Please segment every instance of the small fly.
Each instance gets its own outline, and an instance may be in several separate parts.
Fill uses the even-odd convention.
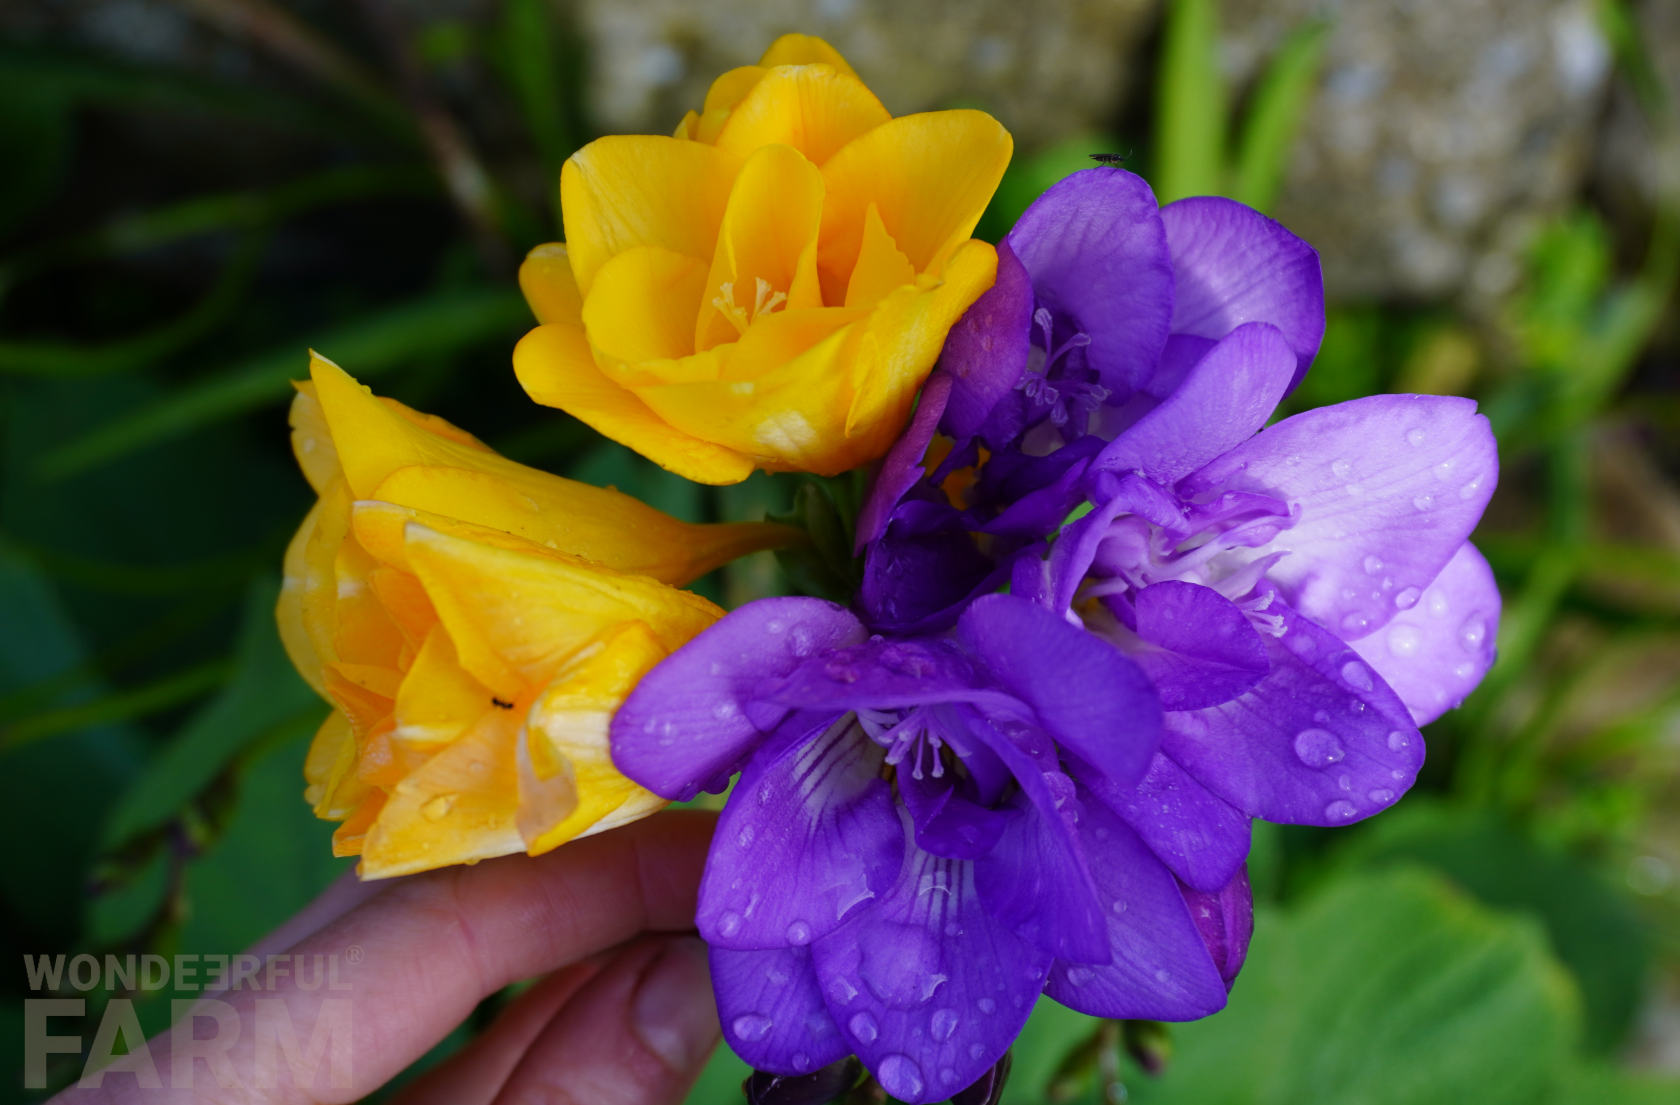
[[[1111,153],[1094,153],[1089,155],[1092,160],[1103,166],[1119,168],[1133,156],[1133,151],[1129,150],[1125,154]]]

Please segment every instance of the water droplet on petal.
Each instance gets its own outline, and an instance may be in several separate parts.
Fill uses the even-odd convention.
[[[1336,821],[1349,821],[1356,817],[1358,812],[1357,808],[1352,802],[1345,800],[1337,800],[1326,806],[1324,813],[1327,820]]]
[[[1444,479],[1448,477],[1455,466],[1455,462],[1450,458],[1441,462],[1435,466],[1435,472],[1438,477]]]
[[[1066,979],[1070,985],[1077,987],[1083,986],[1094,978],[1094,973],[1090,968],[1082,966],[1071,966],[1066,969],[1065,974]]]
[[[430,821],[439,821],[448,815],[453,808],[457,798],[455,793],[443,793],[430,798],[420,806],[420,811],[423,817]]]
[[[1166,983],[1170,981],[1172,975],[1165,968],[1155,970],[1154,975],[1155,980],[1159,983]]]
[[[755,838],[755,828],[751,823],[743,826],[737,835],[737,842],[739,847],[743,848],[747,848],[751,846]]]
[[[977,1007],[982,1014],[991,1014],[995,1012],[996,1008],[996,1003],[991,997],[985,997],[977,1000]]]
[[[809,655],[813,648],[813,638],[811,632],[805,626],[795,626],[790,635],[791,651],[795,657],[804,657]]]
[[[766,624],[766,631],[772,635],[778,635],[785,631],[786,626],[782,621],[773,619]]]
[[[1345,751],[1335,736],[1326,730],[1313,728],[1301,731],[1294,740],[1294,749],[1297,756],[1306,767],[1321,768],[1340,761],[1345,756]]]
[[[848,1022],[848,1028],[852,1035],[867,1045],[878,1037],[878,1027],[872,1016],[866,1012],[860,1012],[853,1015]]]
[[[1332,462],[1331,469],[1333,476],[1338,479],[1345,479],[1349,474],[1351,470],[1351,465],[1346,459],[1338,459]]]
[[[1340,670],[1342,679],[1350,686],[1362,692],[1370,692],[1374,686],[1370,670],[1362,662],[1351,660],[1343,664]]]
[[[959,1017],[954,1009],[944,1008],[934,1012],[930,1022],[930,1030],[935,1040],[941,1042],[949,1040],[956,1030],[959,1023]]]
[[[1378,574],[1383,568],[1383,561],[1378,557],[1374,555],[1367,555],[1363,560],[1362,566],[1367,574],[1374,575]]]
[[[882,1088],[895,1097],[906,1099],[918,1097],[925,1088],[920,1069],[914,1061],[907,1056],[894,1053],[882,1059],[875,1073]]]
[[[845,977],[835,976],[828,985],[828,991],[831,998],[839,1005],[849,1004],[859,992]]]
[[[1392,801],[1395,797],[1395,792],[1387,788],[1379,788],[1368,791],[1368,797],[1372,802],[1380,804],[1386,804]]]
[[[728,720],[737,713],[737,707],[732,701],[722,700],[715,705],[712,711],[714,718],[721,720]]]
[[[1406,432],[1405,437],[1406,441],[1414,447],[1422,445],[1427,438],[1423,430],[1416,428],[1412,428]]]
[[[1395,594],[1394,604],[1397,609],[1406,610],[1414,607],[1421,596],[1421,591],[1415,587],[1408,587]]]
[[[1349,613],[1342,618],[1341,625],[1344,631],[1356,637],[1362,634],[1369,624],[1369,618],[1356,613]]]
[[[1444,616],[1447,612],[1449,604],[1446,595],[1439,591],[1434,591],[1430,595],[1426,604],[1428,612],[1433,616]]]
[[[1479,650],[1486,636],[1486,624],[1481,618],[1471,618],[1460,628],[1460,641],[1465,649],[1473,652]]]
[[[1462,680],[1469,680],[1474,674],[1475,670],[1474,665],[1467,663],[1462,663],[1454,667],[1453,674],[1458,678]]]
[[[956,1085],[958,1077],[957,1072],[952,1068],[946,1067],[941,1070],[940,1075],[941,1083],[947,1087]]]
[[[1390,732],[1387,737],[1387,746],[1392,751],[1403,751],[1410,746],[1410,735],[1404,731],[1396,730]]]
[[[1112,903],[1111,909],[1113,913],[1118,915],[1126,912],[1128,908],[1128,904],[1122,900],[1117,900]]]
[[[790,944],[798,946],[810,943],[812,936],[811,927],[805,922],[796,920],[787,927],[785,935]]]
[[[720,916],[718,922],[718,933],[725,938],[731,938],[740,931],[743,922],[741,916],[733,911],[727,911]]]
[[[1352,787],[1351,775],[1344,773],[1338,777],[1338,787],[1344,791],[1351,791]]]
[[[763,1039],[769,1032],[772,1027],[772,1021],[767,1017],[757,1014],[746,1014],[735,1018],[732,1022],[731,1026],[735,1035],[742,1040],[751,1042]]]
[[[1421,494],[1414,497],[1412,501],[1415,509],[1421,512],[1429,511],[1434,505],[1434,499],[1432,494]]]
[[[1482,481],[1477,479],[1469,482],[1462,486],[1459,491],[1459,498],[1467,500],[1475,496],[1479,491]]]
[[[1421,635],[1417,629],[1409,625],[1397,624],[1392,626],[1387,636],[1387,643],[1391,654],[1398,658],[1409,658],[1417,653],[1421,645]]]

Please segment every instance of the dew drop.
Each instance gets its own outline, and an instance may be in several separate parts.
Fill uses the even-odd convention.
[[[744,848],[750,847],[754,841],[756,831],[754,826],[749,823],[741,828],[737,836],[737,843],[739,847]]]
[[[1112,904],[1111,909],[1116,915],[1123,914],[1128,910],[1128,904],[1123,900],[1115,900]]]
[[[959,1023],[959,1018],[955,1010],[948,1008],[943,1008],[936,1011],[933,1015],[930,1022],[930,1030],[935,1040],[941,1042],[949,1040],[955,1032]]]
[[[995,1012],[996,1008],[996,1003],[991,997],[982,997],[977,1002],[977,1007],[981,1013],[989,1015]]]
[[[1082,966],[1071,966],[1066,969],[1065,976],[1068,983],[1075,987],[1080,987],[1092,980],[1094,974],[1089,968]]]
[[[767,623],[765,627],[767,632],[772,635],[778,635],[784,632],[786,626],[782,621],[773,619]]]
[[[1361,662],[1354,660],[1350,660],[1343,664],[1340,670],[1342,679],[1350,686],[1362,692],[1370,692],[1374,686],[1370,670]]]
[[[1406,750],[1410,744],[1410,735],[1404,731],[1396,730],[1390,732],[1387,737],[1387,745],[1390,750],[1397,752]]]
[[[803,1052],[795,1052],[792,1057],[793,1064],[796,1069],[802,1070],[811,1066],[811,1060],[808,1054]]]
[[[1474,665],[1467,663],[1462,663],[1454,667],[1453,674],[1458,678],[1462,680],[1469,680],[1474,674]]]
[[[803,626],[795,626],[790,633],[791,651],[795,657],[804,657],[809,655],[813,648],[813,638],[810,630]]]
[[[1474,652],[1479,650],[1486,636],[1486,624],[1481,618],[1472,618],[1463,625],[1460,630],[1460,642],[1466,650]]]
[[[844,977],[835,976],[831,981],[828,987],[829,996],[839,1005],[847,1005],[857,996],[859,991]]]
[[[1429,511],[1434,505],[1434,497],[1430,494],[1421,494],[1414,497],[1412,501],[1415,509],[1421,512]]]
[[[1352,802],[1345,800],[1337,800],[1326,806],[1324,814],[1327,819],[1333,821],[1348,821],[1356,817],[1358,812],[1357,808]]]
[[[1342,618],[1341,625],[1344,631],[1357,637],[1362,634],[1369,624],[1369,618],[1356,613],[1349,613]]]
[[[1366,573],[1373,576],[1378,574],[1383,568],[1383,561],[1375,555],[1367,555],[1363,560],[1362,565]]]
[[[1390,653],[1397,658],[1409,658],[1417,653],[1421,645],[1421,635],[1417,629],[1409,625],[1397,624],[1392,626],[1387,636],[1387,642]]]
[[[1406,610],[1415,606],[1421,596],[1421,591],[1415,587],[1407,587],[1395,595],[1394,604],[1397,609]]]
[[[977,1061],[984,1055],[985,1051],[984,1045],[977,1042],[970,1045],[968,1050],[971,1060]]]
[[[1482,482],[1479,478],[1469,482],[1462,486],[1459,491],[1459,498],[1467,500],[1473,497],[1479,492]]]
[[[733,911],[727,911],[718,918],[718,933],[725,938],[733,937],[740,931],[743,922],[741,915]]]
[[[1443,616],[1447,613],[1449,604],[1445,594],[1437,590],[1432,592],[1429,596],[1426,607],[1430,615],[1438,617]]]
[[[1340,761],[1345,756],[1345,751],[1335,736],[1326,730],[1313,728],[1301,731],[1294,740],[1294,749],[1297,756],[1307,767],[1322,768]]]
[[[732,1022],[732,1028],[735,1035],[743,1041],[756,1041],[764,1038],[769,1033],[773,1022],[767,1017],[757,1014],[746,1014],[735,1018]]]
[[[1435,473],[1439,478],[1444,479],[1449,477],[1455,465],[1453,459],[1448,459],[1441,462],[1435,466]]]
[[[430,821],[440,821],[449,814],[453,808],[456,801],[457,795],[453,793],[443,793],[430,798],[420,806],[420,811],[423,817]]]
[[[1351,465],[1346,459],[1338,459],[1332,462],[1331,469],[1333,476],[1338,479],[1345,479],[1349,474],[1351,470]]]
[[[737,714],[737,707],[733,702],[726,700],[717,702],[712,711],[713,717],[719,720],[728,720]]]
[[[958,1077],[957,1072],[952,1068],[947,1067],[941,1069],[940,1076],[942,1084],[948,1087],[956,1084]]]
[[[874,1041],[878,1035],[878,1027],[872,1016],[866,1012],[860,1012],[853,1015],[848,1022],[849,1031],[858,1039],[866,1044]]]
[[[1337,778],[1338,786],[1341,790],[1350,792],[1352,789],[1352,780],[1350,775],[1344,773]]]
[[[1159,983],[1168,983],[1171,979],[1171,973],[1163,968],[1155,970],[1154,975],[1155,980]]]
[[[1359,497],[1363,495],[1363,490],[1362,486],[1356,483],[1351,483],[1344,486],[1345,493],[1351,497]]]
[[[1406,773],[1399,769],[1394,769],[1389,773],[1392,779],[1398,782],[1406,779]]]
[[[810,925],[802,921],[796,920],[787,927],[785,934],[786,938],[790,944],[797,946],[809,944],[812,939],[812,931]]]
[[[1380,804],[1385,804],[1393,801],[1395,794],[1393,790],[1386,788],[1377,788],[1368,792],[1368,797],[1372,802]]]
[[[922,1094],[925,1087],[920,1069],[914,1061],[907,1056],[895,1053],[882,1059],[876,1071],[877,1078],[882,1088],[892,1095],[902,1099],[914,1098]]]
[[[1405,437],[1406,441],[1411,445],[1415,447],[1420,446],[1424,443],[1426,436],[1423,430],[1416,428],[1412,428],[1406,432]]]

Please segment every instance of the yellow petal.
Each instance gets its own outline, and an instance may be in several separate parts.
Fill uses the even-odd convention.
[[[369,576],[378,563],[353,541],[342,541],[338,547],[334,570],[338,600],[334,607],[333,650],[341,663],[395,671],[404,663],[407,638],[390,616],[369,584]]]
[[[308,584],[307,550],[322,508],[318,500],[311,508],[287,547],[283,562],[283,580],[276,608],[276,618],[283,646],[289,658],[302,677],[320,694],[325,695],[321,656],[316,651],[304,616],[304,594]]]
[[[333,833],[332,840],[333,855],[340,858],[360,855],[367,830],[371,827],[385,803],[384,791],[369,790],[361,801]]]
[[[394,740],[414,747],[432,750],[458,737],[486,711],[494,709],[512,709],[514,704],[508,700],[498,700],[462,668],[447,632],[440,625],[433,628],[405,675],[397,693],[393,708]]]
[[[700,259],[655,246],[640,246],[622,251],[602,265],[582,306],[582,321],[591,346],[607,357],[633,365],[645,361],[682,358],[694,352],[694,323],[707,287],[707,265]]]
[[[769,47],[759,61],[759,66],[770,67],[775,66],[821,64],[830,66],[843,73],[856,76],[852,68],[835,48],[819,37],[796,33],[789,33],[781,36]]]
[[[301,569],[302,584],[298,592],[298,618],[307,636],[309,649],[320,666],[338,659],[334,641],[337,621],[338,586],[336,576],[339,549],[350,532],[351,497],[343,478],[338,478],[323,492],[313,512],[314,523],[304,541]]]
[[[304,776],[307,783],[306,799],[310,801],[316,816],[325,819],[339,819],[348,815],[368,792],[367,786],[359,781],[354,774],[356,751],[354,735],[348,720],[342,712],[335,710],[323,723],[314,737],[305,759]]]
[[[1009,159],[1013,143],[1007,131],[992,117],[974,110],[951,110],[898,117],[870,131],[837,152],[822,168],[827,191],[819,263],[827,302],[840,302],[860,252],[868,206],[875,203],[885,228],[919,273],[929,271],[935,261],[968,238],[996,188]]]
[[[569,255],[580,288],[587,299],[597,272],[611,257],[637,246],[657,246],[708,262],[738,164],[736,157],[709,145],[660,136],[608,136],[590,143],[566,161],[561,173],[561,195]]]
[[[513,752],[520,722],[510,711],[490,710],[457,741],[436,753],[417,771],[395,784],[362,843],[360,873],[364,879],[381,878],[520,852],[525,845],[516,828],[517,782]]]
[[[649,814],[665,803],[620,774],[611,761],[608,731],[612,715],[643,675],[669,653],[648,627],[638,622],[622,626],[563,672],[538,699],[526,721],[527,758],[521,761],[521,784],[526,785],[527,774],[534,786],[559,777],[570,780],[577,797],[576,807],[562,818],[521,797],[520,826],[530,852],[537,855],[566,841]]]
[[[546,243],[531,250],[521,265],[518,276],[521,291],[539,323],[576,322],[581,318],[582,296],[572,271],[569,255],[564,243]]]
[[[681,476],[705,484],[733,484],[745,479],[753,471],[753,461],[737,452],[691,434],[676,432],[632,393],[606,377],[596,365],[581,326],[545,325],[530,331],[514,349],[514,369],[521,384],[535,402],[562,409],[604,434]]]
[[[887,122],[892,116],[857,76],[826,65],[787,65],[768,71],[732,109],[716,140],[718,147],[745,157],[753,151],[774,142],[791,146],[819,167],[850,141]]]
[[[848,307],[870,308],[888,294],[915,281],[915,268],[886,230],[875,204],[871,202],[866,211],[860,252],[847,287],[845,302]]]
[[[324,414],[314,392],[313,384],[297,382],[288,418],[294,455],[311,486],[319,495],[340,473],[339,461]]]
[[[711,83],[703,103],[701,116],[715,112],[728,112],[747,96],[766,73],[764,66],[740,66],[724,72]]]
[[[691,334],[693,348],[706,349],[739,339],[750,323],[776,310],[792,311],[822,306],[816,270],[816,251],[823,206],[823,182],[819,170],[799,152],[788,145],[769,145],[757,150],[744,163],[729,200]]]
[[[644,621],[672,649],[722,615],[717,607],[696,595],[663,585],[647,577],[616,573],[575,558],[495,548],[411,524],[406,536],[408,560],[450,634],[463,667],[504,701],[517,701],[526,687],[542,687],[569,657],[609,627],[636,620]]]

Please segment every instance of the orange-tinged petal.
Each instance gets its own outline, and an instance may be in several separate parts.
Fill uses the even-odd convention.
[[[518,280],[522,293],[539,323],[564,322],[577,322],[581,317],[582,298],[565,243],[540,244],[528,253],[519,270]]]
[[[306,515],[287,547],[283,562],[283,580],[276,607],[276,620],[284,649],[296,669],[317,693],[326,695],[322,669],[322,658],[315,649],[304,614],[304,594],[308,584],[307,550],[322,509],[318,500]]]
[[[636,246],[655,245],[708,262],[739,160],[733,155],[706,144],[660,136],[608,136],[590,143],[566,161],[561,173],[561,193],[569,254],[579,286],[587,299],[597,273],[610,258]]]
[[[707,289],[707,265],[702,259],[654,246],[639,246],[622,251],[602,265],[582,306],[583,325],[591,345],[606,357],[633,365],[645,361],[682,358],[694,352],[694,320]]]
[[[406,639],[411,654],[417,653],[437,621],[436,615],[417,580],[405,571],[382,564],[368,573],[368,585],[377,597],[386,613],[400,629]],[[357,504],[358,511],[362,506],[376,506],[385,504]]]
[[[869,131],[836,153],[822,168],[827,192],[819,260],[827,302],[840,302],[860,252],[868,207],[875,203],[886,230],[920,273],[925,272],[956,244],[968,238],[1001,179],[1013,146],[1008,132],[992,117],[970,109],[902,116]]]
[[[708,484],[733,484],[745,479],[754,470],[752,461],[740,453],[688,433],[677,432],[631,392],[605,376],[597,366],[581,326],[545,325],[530,331],[514,349],[514,371],[525,390],[536,402],[562,409],[604,434],[685,478]]]
[[[492,709],[513,709],[514,703],[509,700],[497,700],[462,668],[447,632],[438,624],[428,636],[405,675],[396,695],[393,710],[393,740],[418,748],[434,749],[458,737],[485,712]]]
[[[307,786],[305,796],[316,816],[325,819],[338,819],[347,816],[367,795],[368,787],[355,777],[356,749],[354,734],[347,717],[336,709],[320,726],[306,755],[304,773]]]
[[[462,737],[430,758],[420,769],[395,784],[363,842],[359,872],[364,879],[390,877],[450,864],[471,862],[525,850],[516,826],[517,784],[514,751],[520,722],[510,711],[490,710]]]
[[[337,659],[335,636],[337,621],[338,586],[336,577],[337,553],[350,531],[351,496],[341,477],[334,481],[322,494],[313,513],[314,523],[305,539],[302,557],[302,583],[299,593],[299,617],[308,637],[309,646],[319,664],[328,664]]]
[[[866,211],[859,255],[846,289],[845,304],[849,307],[871,308],[884,297],[897,289],[915,283],[916,269],[885,228],[876,205],[872,201]]]
[[[786,65],[767,72],[735,106],[715,139],[718,147],[744,157],[767,144],[778,143],[795,148],[819,167],[849,142],[892,118],[876,96],[854,75],[826,65]]]
[[[607,627],[634,620],[645,621],[671,649],[722,615],[720,610],[702,597],[664,585],[647,577],[612,572],[576,558],[495,548],[411,524],[407,530],[408,560],[448,630],[464,668],[504,701],[517,701],[525,687],[541,687],[556,669]]]
[[[816,267],[816,252],[823,207],[823,182],[819,170],[797,150],[787,145],[768,145],[755,151],[744,163],[729,200],[691,330],[692,348],[706,349],[739,339],[750,323],[777,310],[791,311],[822,306]]]
[[[789,33],[781,36],[765,51],[758,64],[765,67],[793,65],[821,64],[830,66],[841,72],[855,76],[854,71],[841,54],[831,45],[819,37],[796,33]]]
[[[368,583],[368,577],[378,563],[353,541],[343,541],[339,546],[335,564],[338,600],[334,608],[333,650],[340,662],[395,671],[402,663],[407,640]]]
[[[367,830],[371,827],[385,803],[384,791],[370,790],[334,832],[332,838],[333,856],[341,858],[360,855]]]

